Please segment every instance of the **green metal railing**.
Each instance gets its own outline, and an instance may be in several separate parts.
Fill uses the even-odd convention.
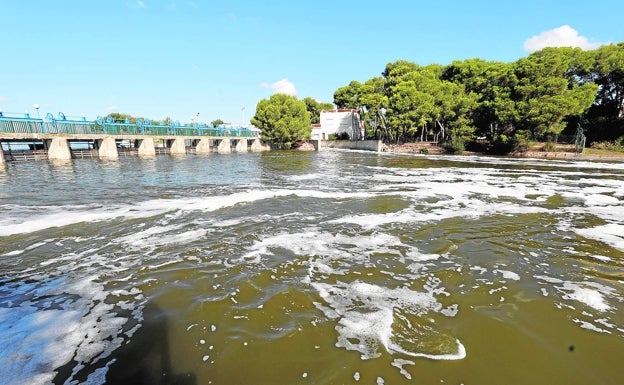
[[[46,119],[32,118],[27,114],[23,117],[9,117],[0,113],[0,132],[5,133],[28,134],[66,134],[115,135],[176,136],[223,137],[235,137],[250,138],[255,137],[254,132],[245,127],[209,126],[203,124],[181,125],[177,122],[168,125],[160,124],[153,124],[148,121],[139,121],[135,123],[123,122],[115,122],[109,119],[105,121],[99,117],[97,121],[77,120],[69,120],[60,112],[60,119],[55,119],[51,114],[47,114]]]

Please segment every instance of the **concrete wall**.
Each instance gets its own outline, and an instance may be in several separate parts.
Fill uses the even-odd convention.
[[[352,141],[342,140],[329,141],[327,140],[322,140],[320,141],[312,141],[317,150],[321,150],[325,148],[348,149],[357,150],[361,150],[378,152],[382,152],[383,145],[381,141],[377,140]],[[316,144],[313,142],[319,142]]]

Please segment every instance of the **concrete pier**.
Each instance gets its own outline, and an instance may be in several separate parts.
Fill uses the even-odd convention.
[[[138,154],[139,156],[148,157],[155,157],[156,154],[154,144],[154,139],[150,137],[147,138],[139,139],[139,143]]]
[[[185,139],[181,138],[176,138],[171,141],[170,152],[171,155],[184,155],[186,154],[186,150]]]
[[[211,152],[210,143],[210,139],[206,138],[201,138],[197,144],[196,147],[196,154],[208,154]]]
[[[252,152],[257,152],[270,151],[271,149],[270,145],[262,143],[261,139],[257,138],[253,140],[249,150]]]
[[[98,156],[101,159],[118,159],[119,157],[115,139],[112,137],[107,137],[109,138],[104,138],[100,140],[97,140]]]
[[[48,159],[53,160],[71,160],[72,158],[70,149],[67,138],[62,137],[57,137],[45,140],[45,145],[47,149],[48,155]]]
[[[230,140],[231,139],[228,138],[220,140],[217,151],[220,154],[227,154],[231,153],[231,147]]]
[[[76,158],[90,158],[113,159],[129,156],[140,156],[151,157],[164,154],[180,155],[186,154],[188,150],[196,154],[208,154],[215,151],[221,154],[270,151],[271,147],[261,141],[256,129],[245,126],[221,126],[215,127],[202,124],[181,125],[178,123],[166,125],[161,123],[152,124],[147,120],[134,123],[113,121],[110,117],[96,121],[67,119],[64,115],[58,114],[63,118],[56,119],[49,113],[45,119],[34,119],[25,114],[0,113],[0,141],[9,145],[17,143],[6,155],[0,148],[0,164],[21,160],[38,160],[42,159],[61,160],[70,160]],[[164,143],[165,148],[161,148],[160,143]]]
[[[6,166],[5,165],[6,163],[4,154],[1,144],[0,147],[0,167]]]
[[[248,152],[248,144],[247,139],[238,139],[235,147],[235,151],[240,153],[244,153]]]

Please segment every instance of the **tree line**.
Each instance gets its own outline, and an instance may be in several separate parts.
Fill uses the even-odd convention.
[[[312,124],[316,124],[320,122],[320,114],[323,109],[334,109],[333,103],[321,102],[309,97],[300,100],[295,96],[280,94],[274,94],[268,99],[262,99],[257,105],[255,114],[251,119],[251,123],[260,129],[262,139],[273,143],[278,147],[285,148],[289,148],[295,141],[309,139],[311,135],[311,130]]]
[[[624,141],[624,43],[601,46],[595,50],[564,47],[543,49],[511,63],[473,59],[453,62],[446,66],[435,64],[423,66],[404,60],[388,63],[381,75],[361,83],[354,80],[334,92],[334,104],[339,108],[351,108],[359,110],[365,124],[367,138],[384,140],[388,142],[433,141],[443,143],[451,150],[462,151],[466,142],[478,138],[485,139],[502,150],[510,150],[529,140],[556,141],[559,134],[573,134],[581,127],[589,142],[605,140]]]

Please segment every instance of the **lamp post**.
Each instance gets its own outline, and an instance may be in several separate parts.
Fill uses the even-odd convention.
[[[37,118],[40,119],[40,116],[39,111],[40,105],[37,103],[36,103],[32,106],[36,109],[37,113]],[[41,132],[44,133],[46,132],[45,126],[42,121],[41,124]]]

